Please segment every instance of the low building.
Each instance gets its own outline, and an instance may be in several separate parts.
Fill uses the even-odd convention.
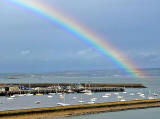
[[[5,87],[7,86],[0,86],[0,92],[4,92],[5,91]]]
[[[15,85],[10,85],[5,87],[5,91],[17,92],[20,91],[19,86]]]

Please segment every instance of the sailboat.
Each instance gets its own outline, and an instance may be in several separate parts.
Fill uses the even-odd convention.
[[[149,89],[148,99],[151,99],[149,100],[154,99],[152,96],[150,96],[151,93]]]
[[[44,94],[40,93],[39,92],[39,87],[38,89],[38,93],[35,95],[39,96],[42,96]]]
[[[81,94],[81,99],[77,102],[81,103],[85,102],[82,100],[82,96]]]
[[[26,94],[26,96],[33,96],[33,94],[31,94],[31,90],[30,81],[29,82],[29,93]]]
[[[35,104],[40,104],[40,101],[35,101]]]
[[[64,103],[57,103],[57,105],[64,106],[69,106],[71,104],[66,104],[65,98],[65,94],[64,93],[63,98]]]

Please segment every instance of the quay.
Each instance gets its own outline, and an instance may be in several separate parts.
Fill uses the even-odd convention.
[[[141,84],[90,84],[92,83],[84,84],[86,83],[80,84],[68,84],[61,83],[59,84],[16,84],[12,85],[6,84],[0,84],[0,96],[9,96],[15,94],[28,94],[28,93],[32,94],[36,94],[40,93],[40,94],[57,93],[81,93],[85,90],[89,90],[93,92],[121,92],[125,91],[125,88],[144,88],[146,87]]]
[[[37,87],[45,87],[58,86],[62,86],[60,87],[65,86],[70,86],[74,87],[75,86],[80,85],[84,87],[84,86],[87,87],[118,87],[133,88],[147,88],[142,84],[130,84],[128,83],[124,84],[126,83],[120,84],[112,84],[102,83],[104,84],[100,83],[79,83],[81,84],[73,83],[54,83],[50,84],[46,83],[47,84],[43,83],[34,83],[30,84],[24,83],[25,84],[21,83],[21,84],[14,83],[10,84],[0,84],[0,86],[7,85],[20,85],[25,87],[29,87],[29,86],[34,88]]]

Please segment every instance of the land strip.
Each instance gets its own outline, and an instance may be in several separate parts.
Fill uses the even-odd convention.
[[[54,118],[55,117],[60,117],[75,116],[79,115],[92,114],[104,112],[110,112],[127,110],[134,109],[138,109],[156,107],[160,107],[160,99],[155,99],[151,100],[145,100],[135,101],[117,102],[108,103],[85,105],[76,105],[72,106],[56,107],[47,108],[31,109],[22,110],[8,111],[0,112],[0,115],[1,119],[17,119],[15,118],[22,119],[29,119],[27,118],[34,119],[42,119],[50,117]]]

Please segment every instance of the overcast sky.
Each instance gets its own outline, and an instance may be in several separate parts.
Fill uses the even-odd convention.
[[[26,10],[20,8],[13,4],[6,2],[8,0],[0,0],[0,72],[47,72],[69,70],[83,70],[104,69],[108,69],[119,68],[114,65],[108,60],[103,57],[82,42],[75,39],[65,32],[64,32],[59,28],[52,25],[47,21],[37,15],[32,14]],[[56,7],[58,10],[63,11],[63,14],[67,15],[76,20],[99,35],[105,38],[124,53],[128,57],[131,62],[135,63],[138,67],[142,68],[147,67],[160,67],[160,1],[158,0],[40,0],[46,3]]]

